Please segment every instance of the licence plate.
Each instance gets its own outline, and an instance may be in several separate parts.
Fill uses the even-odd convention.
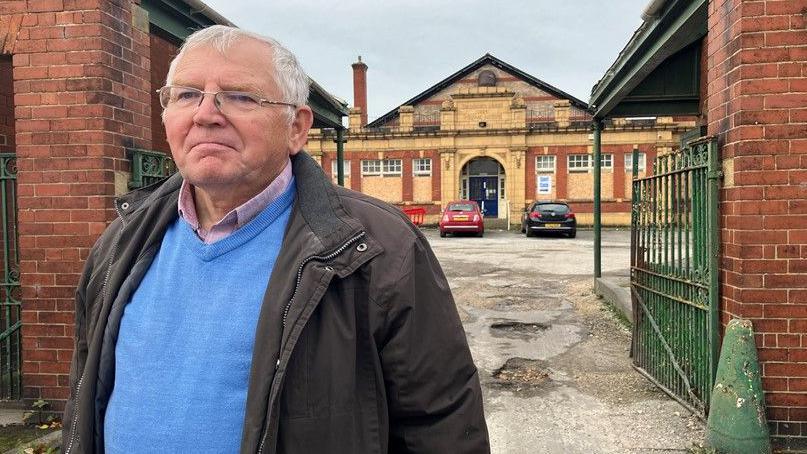
[[[560,228],[561,226],[561,224],[555,223],[548,223],[543,226],[546,228]]]
[[[458,221],[466,221],[468,220],[468,216],[462,215],[458,216],[454,216],[453,219],[453,220]]]

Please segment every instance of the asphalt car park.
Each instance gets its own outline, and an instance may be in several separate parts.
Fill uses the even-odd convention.
[[[518,230],[486,229],[484,239],[470,236],[441,238],[436,227],[422,229],[441,264],[453,293],[482,383],[486,415],[493,453],[617,453],[686,452],[703,441],[703,423],[633,370],[629,356],[630,330],[593,293],[593,231],[580,229],[576,238],[549,234],[530,239]],[[602,231],[602,267],[604,275],[626,279],[629,274],[630,231],[626,229]]]

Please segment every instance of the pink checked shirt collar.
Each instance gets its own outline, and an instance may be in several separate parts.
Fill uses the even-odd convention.
[[[287,159],[287,164],[278,176],[261,192],[243,204],[228,213],[208,230],[200,228],[191,186],[187,181],[183,181],[179,194],[178,205],[179,216],[185,220],[193,229],[201,240],[206,244],[211,244],[228,236],[236,230],[250,221],[283,193],[287,189],[292,177],[291,162]]]

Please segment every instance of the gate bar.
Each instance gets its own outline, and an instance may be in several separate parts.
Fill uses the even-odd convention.
[[[594,233],[594,276],[595,280],[601,277],[601,133],[603,126],[601,119],[595,118],[592,123],[593,133],[593,149],[594,171],[593,179],[594,191],[593,209]]]

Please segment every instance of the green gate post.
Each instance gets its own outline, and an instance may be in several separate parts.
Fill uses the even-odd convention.
[[[344,163],[344,128],[339,126],[336,130],[337,158],[337,182],[339,186],[344,186],[344,171],[343,167]]]
[[[16,182],[17,178],[16,155],[12,153],[0,153],[0,207],[2,238],[3,243],[2,274],[0,305],[0,366],[0,400],[13,401],[22,399],[21,346],[21,331],[22,323],[21,304],[19,292],[20,283],[19,276],[19,248],[17,226]]]
[[[594,176],[594,199],[593,203],[594,239],[594,274],[595,280],[601,277],[601,133],[603,126],[601,119],[594,118],[592,125],[593,130]]]
[[[711,376],[714,381],[716,375],[720,350],[719,333],[720,326],[719,317],[719,245],[720,238],[719,223],[719,186],[722,173],[717,144],[715,140],[709,140],[708,145],[708,195],[709,199],[708,206],[708,238],[709,268],[710,272],[709,277],[710,340],[711,344]]]

